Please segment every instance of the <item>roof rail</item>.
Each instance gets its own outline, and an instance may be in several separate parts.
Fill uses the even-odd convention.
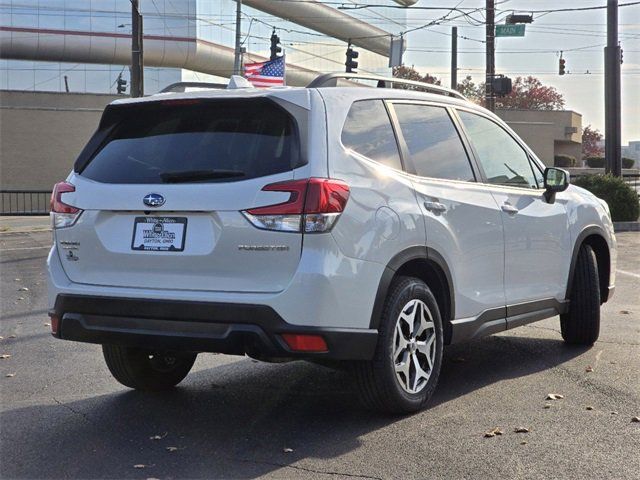
[[[377,88],[393,88],[397,85],[405,85],[421,89],[429,93],[445,95],[460,99],[466,100],[466,97],[457,91],[452,89],[424,82],[372,75],[366,75],[350,73],[330,73],[319,76],[306,86],[309,88],[314,88],[333,87],[337,86],[338,79],[355,80],[370,80],[377,81]],[[360,86],[368,86],[355,82],[351,82]]]
[[[179,93],[186,92],[188,88],[211,89],[226,89],[228,85],[219,83],[195,82],[179,82],[168,85],[157,93]]]

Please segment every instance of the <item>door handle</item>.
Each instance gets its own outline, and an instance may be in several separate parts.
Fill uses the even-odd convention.
[[[445,212],[448,208],[443,203],[431,201],[425,201],[424,204],[425,209],[432,212],[437,214]]]
[[[503,211],[511,215],[513,215],[519,212],[519,209],[513,206],[514,205],[506,204],[506,203],[501,206],[502,211]]]

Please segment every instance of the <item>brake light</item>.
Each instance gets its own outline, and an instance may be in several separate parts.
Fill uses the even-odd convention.
[[[290,192],[290,198],[285,202],[278,204],[250,209],[242,212],[251,223],[258,228],[270,230],[291,232],[320,233],[330,231],[344,209],[349,197],[349,187],[344,181],[322,178],[307,179],[282,182],[271,184],[264,187],[262,191],[269,191]]]
[[[299,334],[281,334],[282,337],[291,350],[301,352],[328,352],[328,347],[323,337],[319,335]]]
[[[50,205],[50,210],[53,228],[62,228],[72,226],[76,221],[82,212],[82,210],[78,208],[65,203],[62,200],[62,195],[65,193],[75,192],[75,186],[67,182],[60,182],[55,185],[51,196]]]

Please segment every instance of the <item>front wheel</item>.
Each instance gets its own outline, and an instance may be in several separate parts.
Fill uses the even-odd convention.
[[[160,391],[172,388],[183,380],[191,369],[198,354],[189,352],[176,352],[154,351],[138,348],[115,345],[102,345],[103,353],[107,365],[114,378],[123,385],[135,389],[151,391]]]
[[[410,413],[423,409],[435,390],[441,368],[443,348],[443,332],[441,316],[434,296],[429,288],[422,280],[411,277],[400,277],[392,284],[384,307],[379,330],[379,337],[374,359],[369,362],[362,362],[356,365],[356,375],[362,400],[366,407],[391,413]]]
[[[600,307],[601,303],[598,266],[594,250],[588,245],[582,245],[579,251],[571,288],[569,311],[560,316],[562,337],[566,343],[578,345],[592,345],[599,338],[600,320]]]

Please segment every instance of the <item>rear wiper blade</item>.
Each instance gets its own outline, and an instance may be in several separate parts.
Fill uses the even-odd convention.
[[[219,169],[217,170],[200,170],[178,171],[170,171],[161,173],[160,177],[164,183],[175,183],[214,179],[240,177],[245,176],[244,171]]]

